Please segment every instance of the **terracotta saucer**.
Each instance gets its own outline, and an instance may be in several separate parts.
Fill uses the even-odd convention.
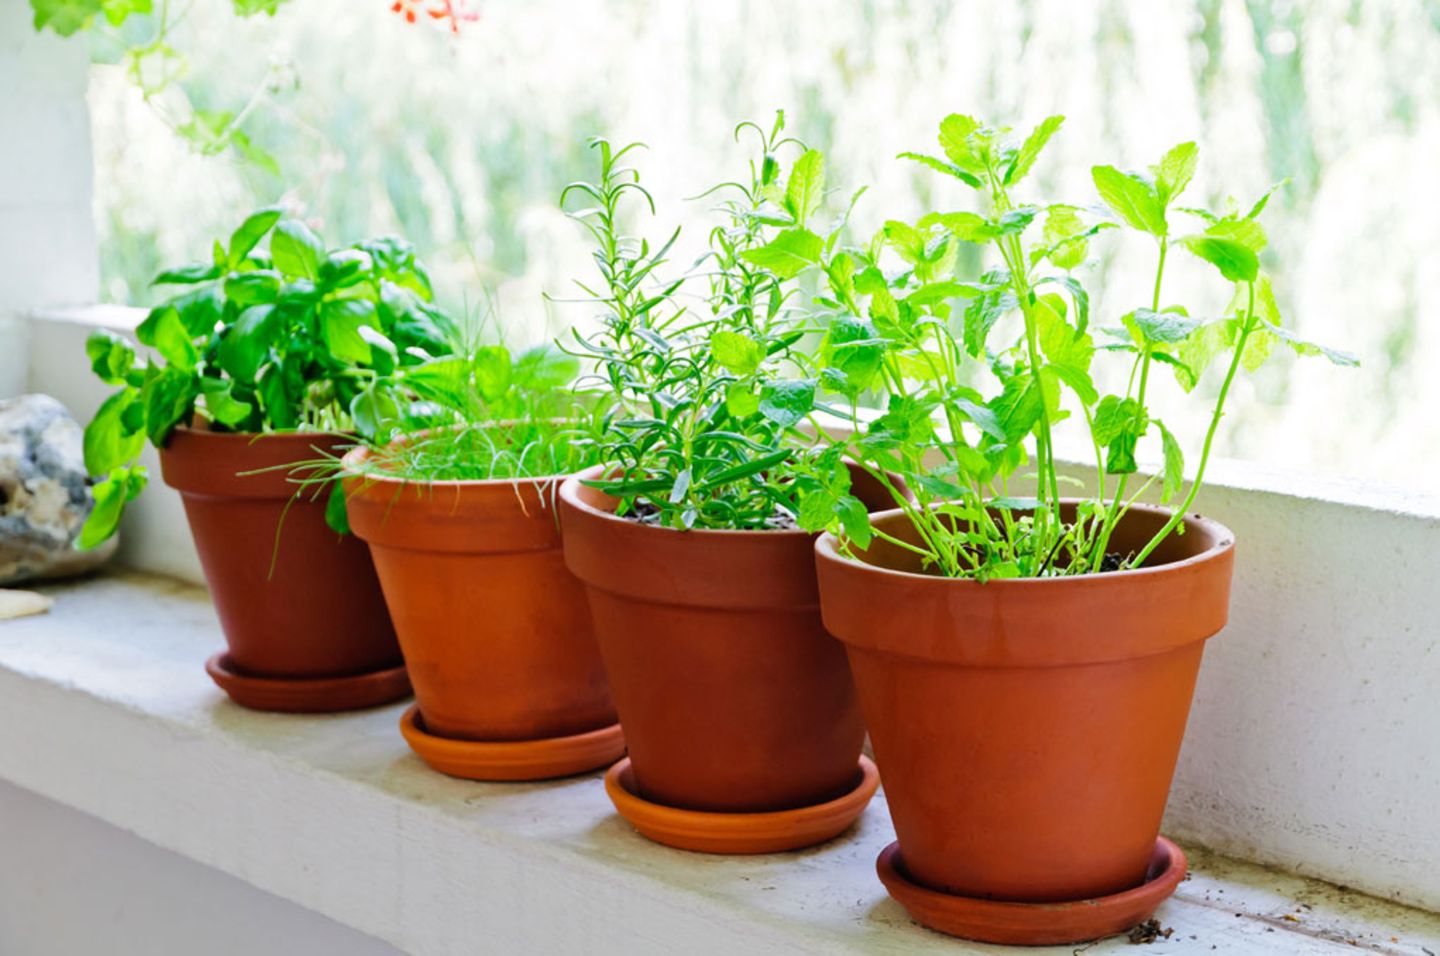
[[[227,653],[213,655],[206,663],[206,671],[215,683],[237,704],[255,710],[291,713],[330,713],[374,707],[407,698],[412,692],[405,666],[344,677],[301,679],[255,677],[238,672],[231,666]]]
[[[624,755],[626,746],[619,722],[595,730],[568,736],[520,741],[473,741],[435,736],[426,730],[417,704],[407,709],[400,719],[400,731],[411,748],[431,768],[448,775],[472,780],[495,781],[533,781],[576,775],[608,765]]]
[[[891,896],[904,906],[914,920],[942,933],[976,941],[1015,945],[1052,945],[1087,942],[1123,932],[1148,918],[1159,904],[1173,893],[1187,871],[1185,852],[1167,838],[1159,837],[1153,852],[1145,881],[1137,887],[1111,895],[1079,901],[1059,903],[1018,903],[950,895],[917,884],[904,872],[898,841],[888,845],[877,858],[877,874]]]
[[[861,755],[855,788],[845,795],[824,803],[783,811],[748,813],[727,813],[684,810],[647,801],[636,794],[633,771],[628,757],[613,765],[605,776],[606,791],[620,814],[643,835],[659,843],[680,849],[717,854],[758,854],[800,849],[833,839],[853,824],[875,793],[880,779],[873,762]]]

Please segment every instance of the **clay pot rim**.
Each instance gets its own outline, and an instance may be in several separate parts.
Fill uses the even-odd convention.
[[[1024,590],[1045,587],[1092,585],[1096,582],[1120,583],[1176,573],[1214,560],[1235,548],[1235,534],[1219,521],[1192,512],[1182,520],[1187,533],[1207,534],[1215,543],[1195,555],[1158,565],[1107,572],[1044,578],[1020,578],[994,579],[984,582],[971,579],[943,577],[895,569],[844,556],[839,552],[838,539],[833,533],[825,532],[815,542],[817,560],[831,562],[844,568],[879,574],[889,579],[930,582],[935,586],[999,588],[1009,590]],[[1163,507],[1136,502],[1128,509],[1168,519],[1171,512]],[[872,521],[877,522],[903,514],[903,509],[897,508],[871,514]],[[1062,498],[1061,503],[1077,503],[1088,499]]]
[[[324,438],[337,438],[358,441],[358,436],[352,432],[329,430],[312,430],[308,431],[294,430],[263,432],[225,432],[215,431],[208,427],[209,422],[197,416],[193,425],[178,424],[172,429],[172,433],[177,432],[192,436],[201,441],[238,444],[242,442],[249,444],[273,441],[311,441]]]
[[[602,474],[605,470],[615,466],[608,464],[598,464],[565,477],[560,486],[560,499],[586,515],[596,519],[615,523],[628,528],[635,528],[644,533],[664,533],[717,541],[742,539],[793,540],[813,538],[818,533],[797,528],[756,529],[680,529],[636,521],[593,506],[580,497],[579,491],[584,481]]]

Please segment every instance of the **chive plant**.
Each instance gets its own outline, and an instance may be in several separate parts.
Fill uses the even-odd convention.
[[[1141,566],[1177,530],[1200,489],[1236,374],[1257,369],[1279,344],[1344,365],[1358,365],[1353,356],[1307,342],[1283,326],[1270,282],[1259,266],[1267,238],[1259,220],[1270,193],[1249,206],[1215,212],[1177,204],[1196,168],[1198,148],[1191,142],[1173,148],[1144,173],[1097,165],[1091,173],[1104,211],[1063,203],[1038,203],[1021,198],[1021,183],[1064,118],[1051,116],[1020,142],[970,116],[950,115],[939,126],[940,155],[900,154],[972,189],[978,199],[976,211],[930,212],[913,222],[889,221],[865,248],[840,248],[822,259],[826,287],[816,299],[818,320],[830,324],[821,379],[843,383],[840,407],[855,429],[845,451],[878,478],[898,474],[914,497],[894,496],[918,532],[918,545],[873,531],[918,554],[931,573],[978,580],[1082,574]],[[1109,325],[1092,324],[1089,296],[1078,274],[1093,240],[1117,227],[1151,246],[1155,263],[1152,295]],[[1187,491],[1183,443],[1148,409],[1162,366],[1187,393],[1218,358],[1226,367]],[[1223,315],[1207,319],[1165,300],[1166,260],[1177,248],[1208,262],[1236,291]],[[1064,507],[1056,435],[1061,423],[1082,423],[1093,458],[1096,495]],[[1176,502],[1168,522],[1134,553],[1114,554],[1111,539],[1126,512],[1156,481],[1161,502]],[[1092,375],[1100,361],[1121,363],[1125,389],[1103,395]],[[957,252],[964,243],[983,248],[989,259],[978,275],[957,276]],[[1135,456],[1142,442],[1158,442],[1163,469],[1141,482]],[[884,414],[862,423],[858,396],[867,390],[883,396]],[[865,547],[868,539],[831,520],[846,547]]]

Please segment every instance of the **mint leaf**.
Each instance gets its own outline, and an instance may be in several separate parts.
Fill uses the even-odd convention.
[[[1065,119],[1063,115],[1052,115],[1041,122],[1029,135],[1020,147],[1005,175],[1005,182],[1009,184],[1019,182],[1029,171],[1052,135],[1059,129]]]
[[[1171,345],[1184,341],[1202,325],[1201,321],[1192,319],[1182,314],[1174,312],[1156,312],[1146,308],[1141,308],[1133,311],[1122,318],[1122,322],[1131,332],[1138,344],[1152,344]]]
[[[1174,436],[1158,419],[1155,423],[1161,432],[1164,465],[1161,498],[1162,503],[1169,503],[1184,486],[1184,458],[1182,449]]]
[[[792,168],[785,190],[785,205],[797,223],[803,226],[810,215],[817,211],[823,199],[825,183],[824,157],[820,152],[812,149],[801,155]]]
[[[747,376],[755,372],[761,364],[765,356],[764,350],[759,343],[745,335],[727,330],[720,330],[713,334],[710,341],[711,352],[716,361],[723,367],[734,374],[741,376]]]
[[[1151,168],[1154,179],[1157,196],[1162,206],[1168,206],[1173,199],[1182,193],[1193,177],[1198,158],[1198,146],[1193,142],[1186,142],[1175,146],[1164,155],[1158,165]]]
[[[815,384],[813,380],[786,380],[768,380],[762,384],[759,397],[758,410],[767,419],[782,427],[793,426],[809,414],[814,404]]]
[[[1092,170],[1092,178],[1102,200],[1128,224],[1133,228],[1160,237],[1168,233],[1163,204],[1152,182],[1140,174],[1122,171],[1110,166],[1094,166]]]
[[[34,30],[39,31],[48,26],[61,37],[68,37],[86,28],[96,15],[100,14],[103,9],[102,0],[31,0]]]
[[[741,258],[767,270],[783,280],[793,278],[809,266],[819,262],[823,249],[823,239],[806,229],[794,228],[782,231],[766,246],[745,250],[740,253]]]
[[[1258,275],[1259,263],[1255,252],[1239,241],[1202,235],[1184,236],[1179,242],[1191,253],[1215,266],[1227,280],[1238,282],[1253,282]]]

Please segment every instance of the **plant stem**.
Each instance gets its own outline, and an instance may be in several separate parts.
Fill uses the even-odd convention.
[[[1245,346],[1254,326],[1255,285],[1253,280],[1247,284],[1247,301],[1246,314],[1230,365],[1217,398],[1216,406],[1207,432],[1195,478],[1186,497],[1167,522],[1137,554],[1130,564],[1134,567],[1142,566],[1144,561],[1175,528],[1181,522],[1193,503],[1200,489],[1211,452],[1213,440],[1223,413],[1224,405],[1234,378],[1242,360]]]

